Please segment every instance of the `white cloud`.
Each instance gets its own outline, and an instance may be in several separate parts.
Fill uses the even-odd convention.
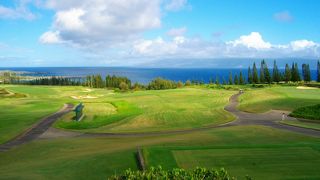
[[[57,0],[48,0],[46,3],[46,7],[56,11],[54,22],[52,28],[49,32],[58,32],[62,41],[79,46],[92,47],[105,47],[112,46],[136,39],[140,34],[148,30],[161,27],[160,0],[129,0],[131,1],[123,0],[116,0],[118,1],[110,0],[94,0],[90,1],[80,0],[71,0],[67,1]]]
[[[290,44],[292,48],[294,51],[298,51],[310,48],[315,48],[319,46],[320,45],[312,41],[304,40],[298,40],[296,41],[292,41]]]
[[[53,32],[49,31],[45,33],[40,37],[39,41],[44,44],[58,43],[62,43],[62,41],[60,37],[59,32]]]
[[[36,16],[33,12],[32,13],[28,7],[30,4],[35,5],[36,5],[36,1],[28,0],[18,0],[14,7],[7,7],[0,5],[0,18],[5,19],[23,19],[32,20],[36,18]]]
[[[289,22],[293,21],[294,18],[293,17],[290,13],[289,11],[283,11],[281,12],[275,13],[274,15],[274,19],[280,22]]]
[[[260,49],[269,49],[271,48],[271,44],[269,42],[265,42],[260,34],[261,33],[255,32],[250,33],[252,34],[240,36],[240,38],[233,41],[229,41],[228,44],[230,44],[234,46],[244,46],[249,48]]]
[[[165,9],[168,10],[173,11],[177,11],[182,9],[188,6],[188,0],[168,0],[167,4],[165,5]]]
[[[320,46],[315,42],[304,40],[293,41],[287,44],[279,45],[272,44],[268,42],[265,42],[260,34],[256,32],[253,32],[248,35],[244,35],[233,41],[225,42],[214,42],[196,38],[188,38],[184,36],[178,36],[166,41],[162,38],[158,38],[153,40],[141,40],[134,43],[133,52],[126,58],[135,57],[154,59],[166,59],[170,58],[175,59],[184,59],[194,58],[196,59],[207,58],[270,58],[299,57],[318,58],[320,55]]]
[[[187,30],[187,28],[186,27],[182,27],[180,28],[176,28],[170,29],[167,33],[167,35],[175,37],[178,36],[183,36]]]

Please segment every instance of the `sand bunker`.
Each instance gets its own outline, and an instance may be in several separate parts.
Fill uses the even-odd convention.
[[[95,99],[99,97],[91,96],[71,96],[71,98],[76,99]]]
[[[297,89],[301,89],[305,90],[312,89],[317,89],[319,88],[312,87],[302,86],[298,86]]]
[[[86,89],[82,92],[92,92],[94,90],[90,89]]]

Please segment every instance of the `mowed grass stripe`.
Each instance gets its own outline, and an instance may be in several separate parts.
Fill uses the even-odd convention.
[[[290,147],[288,148],[276,148],[272,149],[268,148],[235,149],[220,149],[198,150],[177,150],[173,151],[174,156],[179,167],[190,169],[197,166],[213,168],[225,167],[234,176],[242,176],[247,174],[256,179],[264,179],[266,176],[269,179],[298,178],[319,178],[320,176],[318,168],[320,164],[320,152],[309,147]]]

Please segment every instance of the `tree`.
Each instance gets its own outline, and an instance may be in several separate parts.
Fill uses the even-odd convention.
[[[280,75],[281,77],[279,70],[277,66],[276,61],[274,61],[273,71],[272,75],[272,79],[273,81],[278,83],[280,80]]]
[[[239,79],[239,83],[240,85],[244,85],[245,83],[245,81],[241,70],[240,72]]]
[[[234,83],[235,85],[239,85],[239,79],[237,73],[234,78]]]
[[[253,83],[253,79],[252,72],[250,66],[248,68],[248,83],[251,84]]]
[[[218,76],[216,76],[215,84],[218,85],[220,85],[220,82]]]
[[[297,63],[292,63],[291,74],[291,80],[294,82],[300,81],[300,75]]]
[[[192,81],[188,80],[185,82],[185,86],[191,86],[191,82]]]
[[[183,87],[183,83],[180,81],[178,81],[177,86],[177,88],[182,88]]]
[[[305,82],[310,82],[311,80],[311,75],[310,71],[309,64],[302,64],[302,70],[303,78]]]
[[[128,90],[128,86],[125,82],[121,82],[119,85],[119,89],[122,91],[127,91]]]
[[[289,65],[287,63],[285,67],[285,72],[284,79],[287,84],[290,80],[291,82],[291,75],[292,77],[291,72]]]
[[[258,73],[257,70],[255,62],[254,61],[253,68],[253,76],[252,74],[253,78],[253,83],[255,84],[259,83]]]
[[[265,78],[265,61],[263,60],[261,61],[260,72],[260,83],[265,83],[266,79]]]
[[[227,84],[225,77],[223,77],[222,84],[225,85]]]
[[[271,76],[267,65],[264,61],[263,72],[264,70],[265,82],[267,82],[269,85],[272,81]]]
[[[229,85],[232,85],[233,83],[232,72],[230,72],[229,75],[229,80],[228,81]]]
[[[318,61],[317,64],[317,82],[320,82],[320,61]]]

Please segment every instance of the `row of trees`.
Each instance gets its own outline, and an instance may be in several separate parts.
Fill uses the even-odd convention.
[[[131,88],[131,80],[126,77],[117,76],[113,75],[113,76],[108,75],[104,80],[101,75],[90,75],[86,77],[86,79],[84,85],[93,88],[113,88],[126,89]]]
[[[42,78],[38,78],[26,81],[19,81],[21,82],[15,84],[19,84],[34,85],[48,85],[65,86],[78,86],[82,85],[82,83],[81,78],[76,78],[58,77],[40,77]]]
[[[258,74],[258,69],[257,71],[256,63],[253,63],[253,66],[252,71],[250,66],[249,65],[248,72],[248,76],[247,80],[249,84],[265,83],[269,84],[273,82],[277,83],[281,81],[290,82],[288,81],[297,82],[302,80],[300,74],[299,68],[297,63],[292,63],[291,68],[290,68],[289,64],[286,64],[284,72],[280,72],[278,67],[276,61],[274,61],[272,73],[270,73],[270,71],[265,61],[263,60],[262,59],[261,63],[259,75]],[[302,77],[305,82],[310,82],[311,80],[311,75],[310,68],[309,64],[302,64]],[[318,60],[317,75],[317,81],[320,82],[320,64]]]

